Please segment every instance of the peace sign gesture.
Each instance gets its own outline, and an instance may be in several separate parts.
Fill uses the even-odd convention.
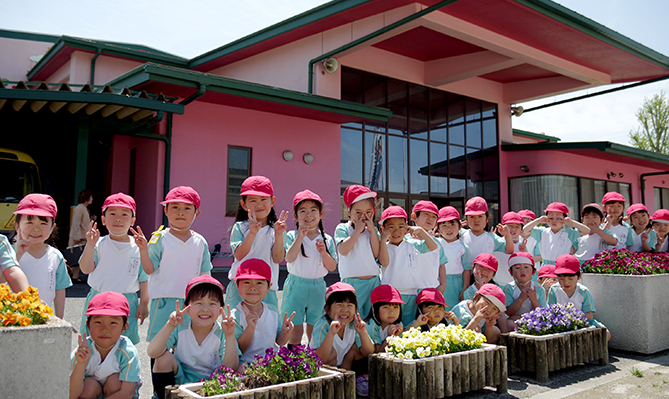
[[[255,212],[252,208],[249,208],[248,212],[249,228],[251,234],[257,234],[261,227],[262,227],[262,223],[258,221],[256,217]]]
[[[147,249],[148,247],[148,242],[140,226],[137,226],[137,230],[131,227],[130,231],[133,235],[136,244],[139,248],[140,250]]]
[[[241,307],[245,315],[246,322],[247,324],[247,328],[255,329],[258,321],[259,317],[256,313],[251,312],[250,310],[244,302]]]
[[[190,314],[189,313],[190,305],[186,306],[181,311],[180,308],[179,300],[176,300],[176,311],[171,313],[169,317],[168,322],[171,326],[176,327],[181,324],[182,324],[184,319],[184,315]]]
[[[362,319],[359,313],[356,313],[355,319],[355,323],[354,327],[356,331],[360,334],[361,334],[366,331],[367,325]]]
[[[281,234],[286,231],[287,227],[286,222],[288,216],[288,212],[286,211],[281,211],[281,215],[280,213],[278,220],[274,223],[274,226],[275,236]]]
[[[284,332],[290,334],[294,328],[294,324],[292,323],[293,317],[294,317],[296,313],[294,312],[293,311],[289,318],[287,313],[284,313],[283,321],[282,324],[281,328],[281,332],[284,333]]]
[[[230,308],[229,304],[225,307],[221,307],[220,310],[222,318],[221,326],[224,333],[226,337],[234,334],[236,325],[236,322],[234,318],[231,314]]]
[[[421,326],[427,324],[432,314],[432,311],[428,312],[429,313],[419,315],[419,316],[414,323],[418,326]]]
[[[97,228],[97,223],[91,220],[90,224],[89,229],[86,234],[86,239],[88,244],[95,245],[97,242],[100,236],[100,232]]]
[[[78,348],[75,353],[75,357],[77,361],[77,364],[87,365],[89,359],[91,355],[91,349],[88,347],[86,338],[79,333],[78,340]]]

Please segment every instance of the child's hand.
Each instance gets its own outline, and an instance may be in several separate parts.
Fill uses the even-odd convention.
[[[426,314],[423,314],[419,315],[415,322],[416,325],[421,326],[427,324],[431,316],[432,312],[433,311],[431,311]]]
[[[220,310],[222,318],[221,327],[224,334],[226,336],[234,335],[236,324],[234,317],[232,317],[229,304],[227,307],[221,307]]]
[[[410,234],[412,238],[418,239],[422,239],[422,234],[427,232],[421,227],[419,226],[408,226],[408,231]]]
[[[390,235],[390,231],[383,228],[383,226],[380,226],[381,232],[380,241],[386,243],[389,241]]]
[[[86,234],[86,239],[88,244],[95,245],[97,242],[100,236],[100,232],[97,228],[97,223],[92,221],[91,220],[88,232]]]
[[[317,251],[322,255],[320,256],[330,256],[327,252],[326,247],[326,243],[325,245],[324,241],[319,239],[315,243]]]
[[[367,331],[366,330],[367,324],[363,321],[359,313],[356,313],[355,319],[355,323],[354,327],[356,331],[360,334]]]
[[[367,228],[370,232],[373,232],[375,229],[373,218],[369,218],[365,215],[362,220],[365,224]]]
[[[141,304],[141,302],[138,306],[136,314],[136,318],[140,320],[140,325],[142,325],[144,321],[148,316],[149,314],[148,303],[146,304]]]
[[[281,234],[286,231],[287,227],[286,222],[288,216],[288,212],[284,211],[281,211],[281,213],[278,219],[274,224],[274,226],[275,236]]]
[[[75,353],[75,357],[77,361],[77,366],[81,366],[86,367],[90,358],[91,354],[91,349],[87,345],[87,341],[85,337],[79,334],[78,343],[78,348]]]
[[[459,325],[459,320],[455,313],[448,311],[446,311],[445,314],[444,318],[447,320],[452,321],[455,325]]]
[[[131,227],[130,230],[134,238],[136,244],[140,250],[140,251],[148,249],[148,242],[140,226],[137,226],[137,230]]]
[[[309,230],[309,227],[305,225],[299,227],[298,232],[296,239],[299,240],[303,240],[306,236]]]
[[[566,217],[564,219],[564,224],[568,226],[573,227],[574,225],[572,218]]]
[[[508,234],[509,234],[509,230],[506,225],[498,224],[496,228],[497,231],[500,235],[505,236]]]
[[[536,288],[533,288],[531,285],[523,290],[526,297],[530,299],[531,300],[535,300],[537,299],[536,294]]]
[[[500,313],[496,313],[496,314],[489,317],[485,318],[486,322],[486,329],[491,328],[495,325],[500,315]]]
[[[519,252],[527,252],[527,246],[525,241],[523,241],[523,242],[519,244]]]
[[[258,221],[255,215],[255,211],[253,209],[249,209],[248,212],[249,228],[249,232],[254,235],[257,234],[262,226],[262,223]]]
[[[538,224],[547,224],[548,222],[548,217],[545,215],[544,215],[538,218]]]
[[[388,326],[388,336],[399,336],[403,331],[402,325],[400,324],[392,324]]]
[[[649,238],[649,233],[650,235],[651,228],[649,228],[642,232],[641,237],[641,241],[643,242],[647,242]]]
[[[488,306],[487,305],[482,308],[478,310],[474,316],[474,318],[479,320],[479,321],[484,318],[486,318],[486,314],[488,309]]]
[[[461,220],[460,222],[461,224],[461,228],[463,228],[467,227],[467,223],[466,218],[465,220]]]
[[[168,322],[171,326],[176,327],[181,324],[182,324],[184,319],[184,315],[189,314],[190,305],[187,306],[181,310],[180,309],[179,299],[176,302],[176,311],[171,313],[169,317]]]
[[[292,312],[292,313],[289,318],[287,313],[284,313],[284,316],[281,328],[281,332],[283,333],[284,332],[289,334],[293,331],[294,327],[294,325],[292,321],[294,316],[295,316],[295,312]]]
[[[247,324],[247,328],[251,328],[251,329],[255,330],[259,317],[256,313],[251,312],[248,308],[246,304],[242,304],[242,309],[245,315],[245,317]]]
[[[21,230],[17,230],[17,238],[15,246],[16,250],[17,259],[21,260],[20,259],[22,254],[27,250],[30,245],[28,241],[23,238]]]
[[[336,335],[343,326],[342,325],[339,321],[335,319],[330,324],[330,329],[328,333],[331,333],[332,335]]]

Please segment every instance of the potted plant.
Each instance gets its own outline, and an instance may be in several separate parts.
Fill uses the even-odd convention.
[[[507,372],[506,351],[504,347],[486,344],[485,335],[457,326],[438,325],[425,332],[413,328],[404,332],[399,337],[387,337],[386,353],[369,355],[369,389],[370,397],[446,397],[480,389],[486,386],[496,386],[499,393],[507,392]]]
[[[547,307],[535,309],[525,314],[517,322],[517,331],[502,335],[500,342],[507,347],[509,368],[515,368],[536,373],[536,379],[540,382],[548,381],[548,371],[555,371],[593,360],[599,359],[601,364],[608,364],[608,354],[606,329],[589,327],[585,314],[571,303],[565,304],[552,304]]]
[[[596,318],[608,328],[612,337],[609,344],[614,348],[647,354],[669,349],[669,336],[663,333],[669,314],[666,304],[669,299],[669,292],[666,288],[669,284],[669,253],[631,252],[625,249],[615,249],[601,252],[583,265],[582,283],[588,287],[594,298],[596,307]]]
[[[69,393],[69,375],[72,325],[54,316],[51,308],[40,301],[37,288],[29,287],[24,292],[12,293],[8,285],[0,284],[0,352],[3,360],[0,364],[0,385],[4,397],[66,397]],[[34,384],[35,376],[39,376],[40,384]]]

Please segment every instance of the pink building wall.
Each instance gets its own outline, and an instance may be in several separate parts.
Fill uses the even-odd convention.
[[[36,55],[43,55],[54,44],[50,42],[45,42],[6,38],[0,38],[0,67],[0,77],[12,81],[27,80],[27,72],[35,66],[36,62],[31,61],[28,57]]]

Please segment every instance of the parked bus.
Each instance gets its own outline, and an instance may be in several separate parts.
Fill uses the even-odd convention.
[[[16,216],[12,213],[16,211],[18,202],[26,195],[32,193],[41,191],[41,187],[37,165],[34,161],[28,154],[18,151],[8,149],[0,148],[0,170],[2,174],[2,184],[0,184],[0,233],[11,237],[14,232],[13,222]]]

